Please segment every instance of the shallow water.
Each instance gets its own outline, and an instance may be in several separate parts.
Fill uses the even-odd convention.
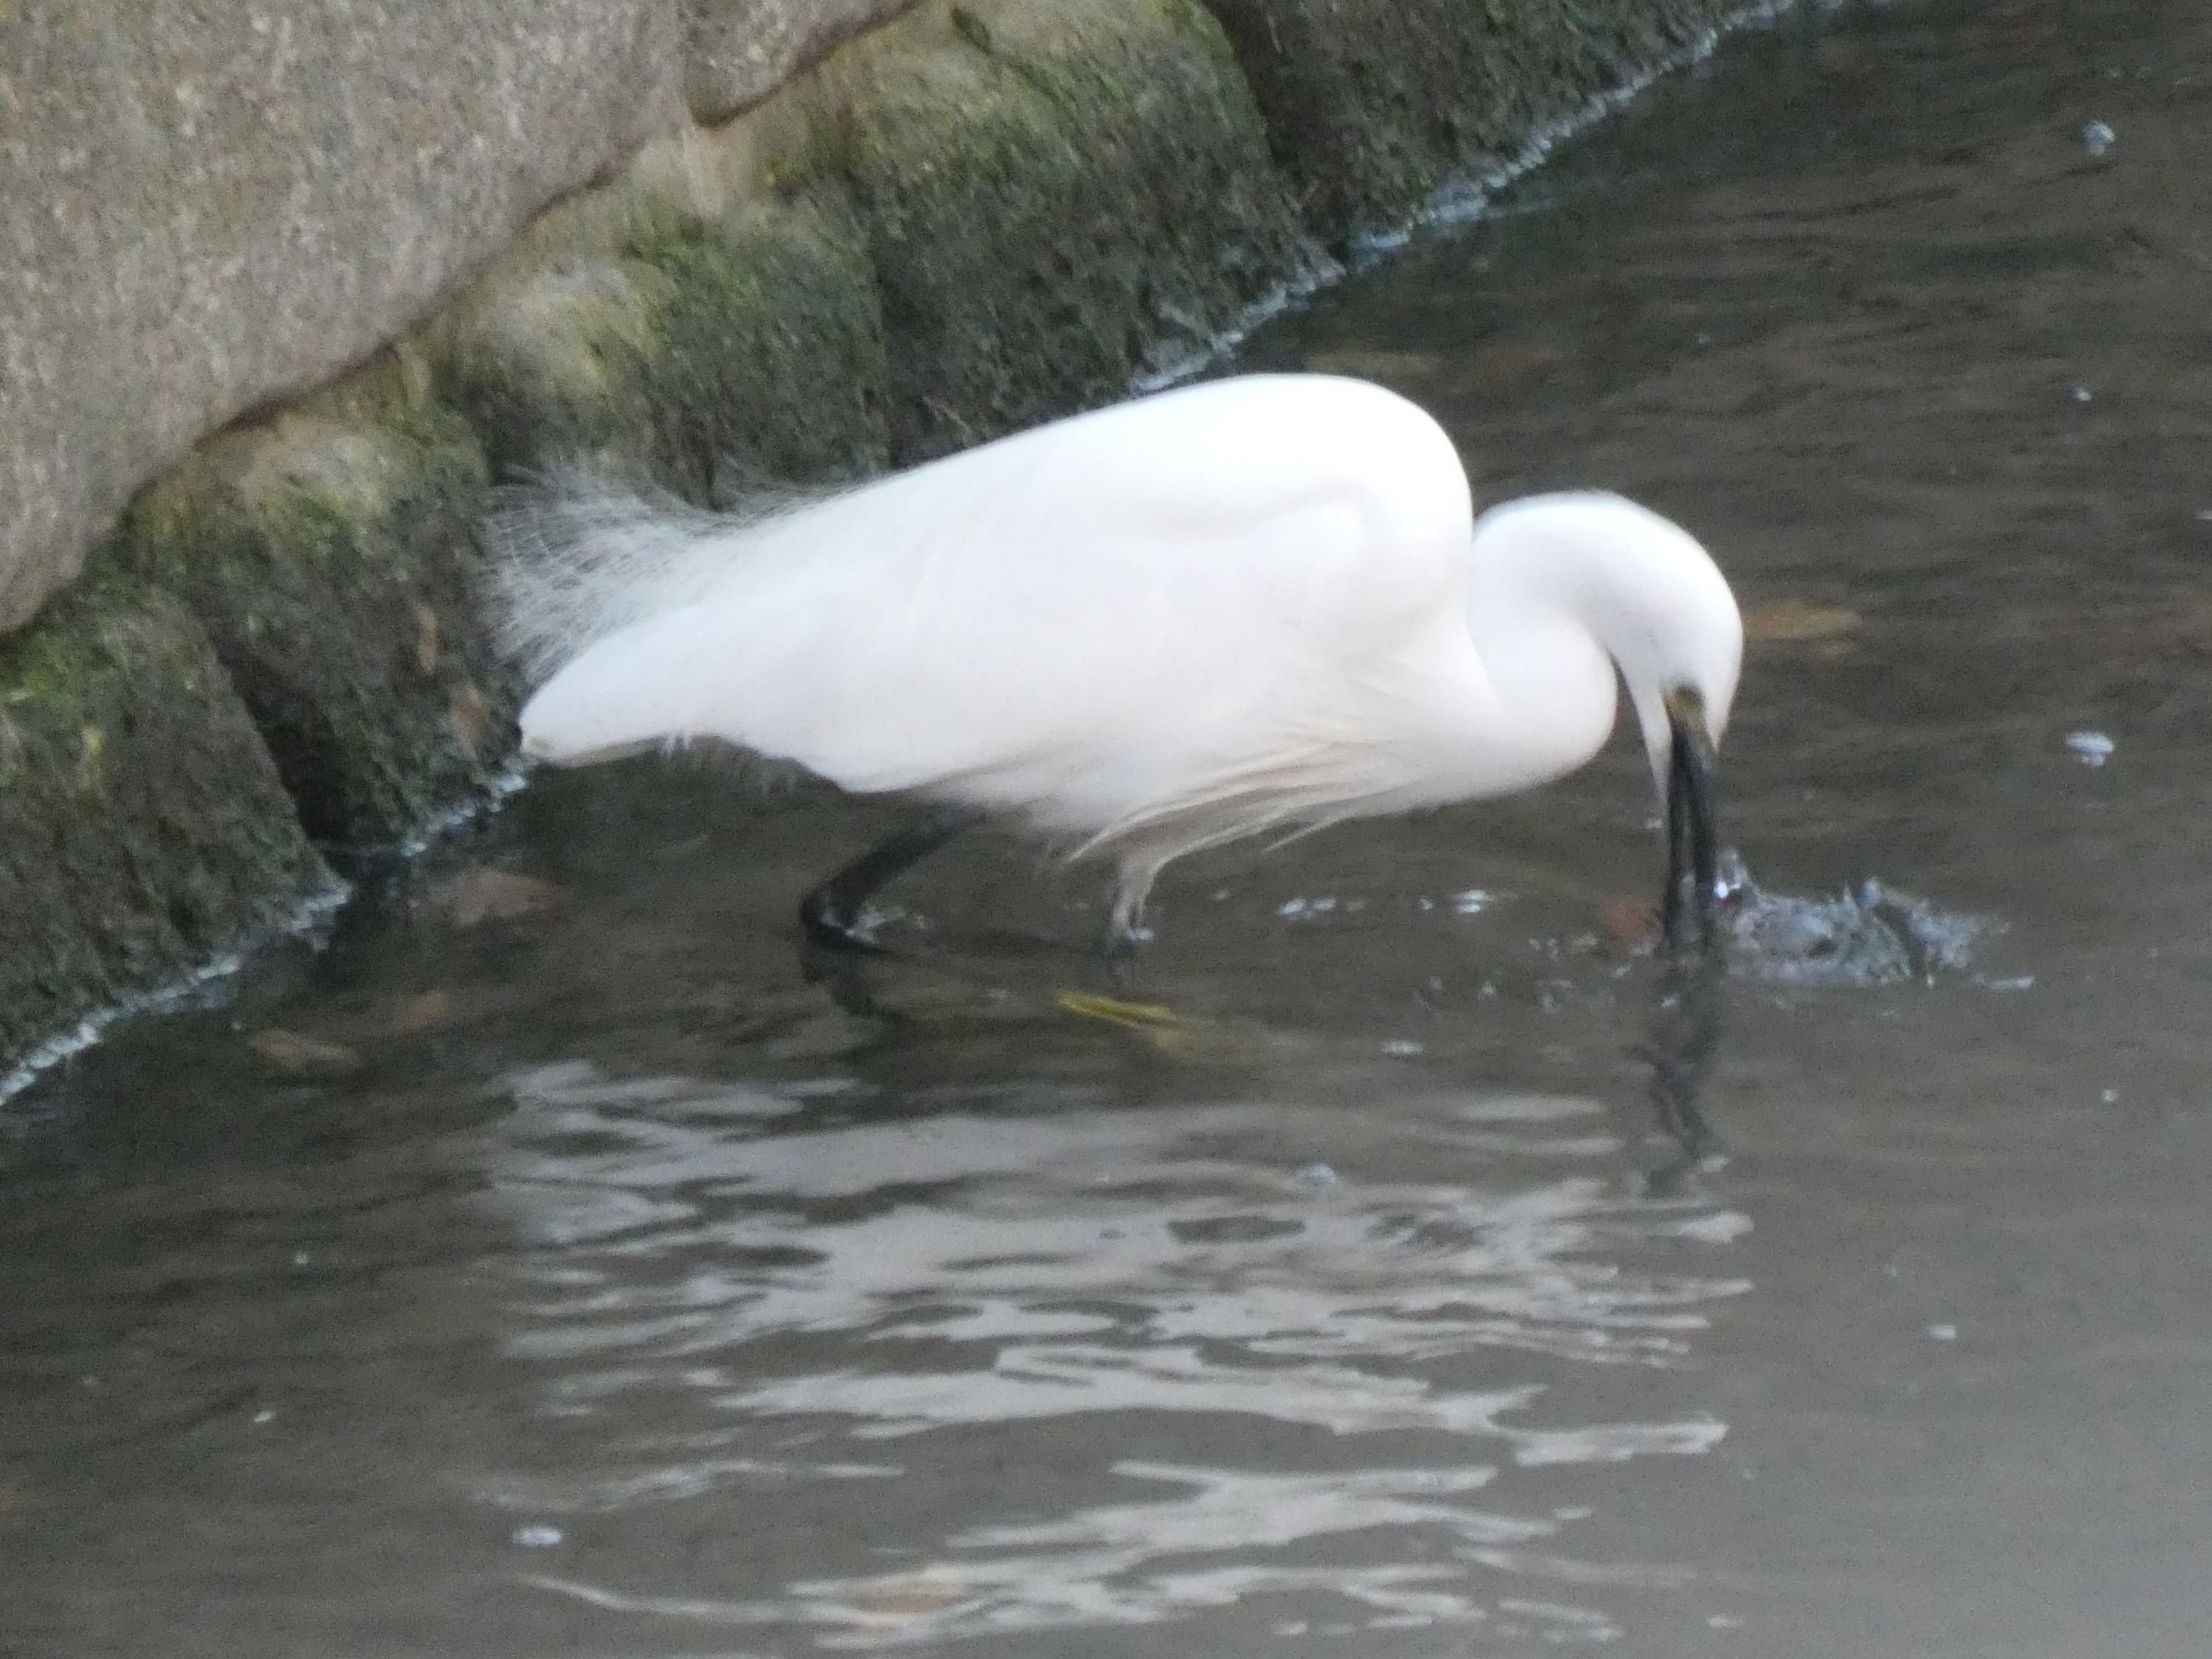
[[[483,831],[368,886],[327,951],[268,953],[214,1007],[131,1023],[7,1108],[0,1199],[0,1652],[199,1655],[1536,1654],[1594,1645],[1641,1656],[2195,1655],[2211,1618],[2212,1453],[2210,878],[2201,856],[2212,642],[2212,21],[2178,0],[2084,21],[2056,0],[1807,15],[1742,40],[1529,178],[1483,227],[1429,238],[1251,342],[1244,362],[1364,371],[1420,396],[1460,437],[1488,497],[1568,483],[1621,488],[1693,526],[1730,568],[1756,633],[1724,775],[1727,829],[1766,893],[1813,902],[1881,884],[1986,927],[1959,962],[1922,951],[1905,975],[1759,971],[1820,954],[1802,908],[1747,942],[1725,984],[1670,982],[1617,937],[1658,874],[1639,757],[1626,750],[1527,801],[1346,830],[1171,871],[1137,988],[1123,994],[1092,963],[1098,894],[1006,841],[956,845],[902,885],[892,937],[943,954],[846,984],[808,976],[787,912],[807,878],[896,821],[811,789],[749,799],[714,773],[640,765],[537,782]]]

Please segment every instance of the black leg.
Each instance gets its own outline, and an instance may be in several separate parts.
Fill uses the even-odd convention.
[[[799,907],[799,919],[809,938],[817,944],[839,950],[871,951],[880,949],[858,930],[860,914],[869,897],[888,882],[937,848],[974,820],[975,814],[962,807],[934,808],[914,825],[883,841],[830,876],[805,896]]]
[[[1121,923],[1118,918],[1108,927],[1103,941],[1102,957],[1117,994],[1126,999],[1134,994],[1138,988],[1138,948],[1139,941],[1133,927]]]

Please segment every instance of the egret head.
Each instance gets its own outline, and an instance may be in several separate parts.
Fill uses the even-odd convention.
[[[1611,573],[1618,584],[1596,629],[1617,664],[1633,704],[1666,818],[1669,856],[1661,931],[1669,949],[1711,936],[1719,857],[1713,780],[1718,748],[1729,719],[1741,665],[1742,633],[1740,612],[1725,580],[1702,546],[1675,526],[1626,501],[1615,500],[1613,514],[1620,552]]]
[[[1670,944],[1682,941],[1689,921],[1709,924],[1718,849],[1713,799],[1713,768],[1736,690],[1742,650],[1741,617],[1728,584],[1704,548],[1680,527],[1629,501],[1605,493],[1577,492],[1526,498],[1492,508],[1478,526],[1492,577],[1523,598],[1571,617],[1612,658],[1636,712],[1656,785],[1666,806],[1670,853],[1665,927]],[[1695,902],[1685,914],[1685,886]]]

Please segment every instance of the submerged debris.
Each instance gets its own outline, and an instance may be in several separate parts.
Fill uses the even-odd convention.
[[[2111,126],[2100,119],[2093,119],[2083,127],[2081,137],[2084,147],[2092,157],[2103,157],[2112,150],[2117,141],[2116,134]]]
[[[295,1080],[334,1080],[349,1076],[363,1069],[362,1055],[347,1046],[280,1027],[270,1026],[255,1030],[246,1039],[246,1048],[267,1071],[276,1077]]]
[[[1813,605],[1799,598],[1790,597],[1753,605],[1743,610],[1742,623],[1747,643],[1831,641],[1860,629],[1863,619],[1858,611],[1845,606]]]
[[[556,908],[567,897],[564,890],[550,881],[494,867],[481,866],[467,869],[422,896],[411,908],[416,915],[436,916],[458,929],[469,930],[488,923],[518,921]]]
[[[1873,986],[1967,972],[1977,942],[2002,926],[1990,919],[1940,910],[1929,902],[1870,878],[1830,899],[1806,899],[1765,892],[1753,883],[1740,859],[1730,854],[1723,877],[1728,923],[1736,960],[1760,977],[1799,985]]]

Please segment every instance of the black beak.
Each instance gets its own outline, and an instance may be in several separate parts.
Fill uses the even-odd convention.
[[[1662,914],[1662,949],[1671,954],[1692,947],[1710,948],[1719,939],[1717,883],[1718,839],[1715,811],[1716,752],[1706,726],[1702,700],[1693,690],[1670,691],[1664,702],[1671,732],[1667,796],[1668,864]]]

